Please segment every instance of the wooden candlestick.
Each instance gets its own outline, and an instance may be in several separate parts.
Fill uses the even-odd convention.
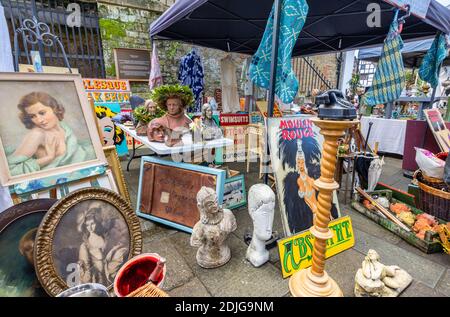
[[[326,241],[334,236],[328,226],[330,219],[330,212],[332,204],[333,195],[333,191],[339,188],[338,184],[334,179],[337,157],[338,139],[344,135],[346,130],[357,124],[358,120],[348,121],[341,121],[321,120],[316,118],[312,120],[314,124],[320,128],[320,132],[324,137],[323,152],[321,162],[321,177],[314,182],[315,189],[319,191],[317,212],[314,218],[314,224],[310,231],[315,238],[314,243],[312,265],[310,268],[301,270],[295,273],[290,279],[289,286],[292,296],[297,297],[342,297],[343,294],[336,282],[328,276],[325,270],[325,261]]]

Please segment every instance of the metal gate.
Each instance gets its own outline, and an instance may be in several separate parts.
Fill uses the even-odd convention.
[[[12,48],[14,47],[13,43],[14,33],[17,28],[21,27],[24,19],[32,19],[34,15],[39,22],[44,22],[49,26],[50,32],[59,37],[64,47],[71,68],[77,68],[79,72],[83,77],[99,78],[105,78],[105,68],[104,63],[101,37],[99,27],[98,9],[96,2],[84,2],[68,0],[0,0],[5,12],[10,34]],[[31,64],[31,60],[29,54],[30,50],[40,51],[43,65],[65,67],[63,55],[60,49],[55,45],[48,47],[44,45],[30,44],[25,41],[26,40],[19,36],[19,63],[24,64]],[[72,27],[67,25],[67,20],[72,11],[66,11],[70,3],[76,3],[80,5],[81,22],[79,27]]]

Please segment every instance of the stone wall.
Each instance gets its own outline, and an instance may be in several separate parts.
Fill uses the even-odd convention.
[[[100,27],[103,45],[106,74],[108,78],[115,78],[115,68],[113,52],[114,48],[122,47],[129,48],[144,48],[151,49],[151,44],[148,31],[150,24],[159,17],[162,12],[167,8],[167,4],[171,4],[175,0],[160,0],[161,3],[142,0],[105,0],[98,3],[99,9]],[[190,52],[193,46],[174,41],[158,41],[156,42],[164,83],[169,84],[178,83],[178,71],[181,57]],[[226,53],[218,50],[197,47],[202,57],[205,75],[205,92],[206,96],[212,96],[215,89],[221,87],[220,70],[220,59],[227,55]],[[147,83],[143,83],[131,82],[132,91],[146,98],[149,91]],[[238,69],[238,81],[240,77],[240,71],[243,59],[237,54],[232,54]]]
[[[143,48],[152,49],[148,31],[150,24],[158,18],[175,0],[102,0],[98,2],[101,34],[103,45],[106,74],[108,78],[115,78],[115,70],[113,49],[118,47],[131,48]],[[169,84],[178,83],[178,71],[181,57],[190,52],[193,46],[175,41],[156,41],[164,83]],[[225,57],[227,53],[217,50],[197,47],[202,57],[205,75],[205,96],[212,96],[215,89],[221,87],[220,59]],[[313,62],[329,81],[335,84],[337,65],[336,54],[329,54],[312,57]],[[132,91],[146,98],[149,91],[147,83],[131,82]],[[237,77],[240,90],[241,67],[245,56],[233,53],[233,59],[237,67]]]

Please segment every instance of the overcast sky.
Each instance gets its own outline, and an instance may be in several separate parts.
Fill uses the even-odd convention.
[[[442,4],[447,6],[450,5],[450,0],[438,0],[438,2],[440,2]]]

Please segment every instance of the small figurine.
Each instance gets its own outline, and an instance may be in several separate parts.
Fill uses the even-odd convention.
[[[216,123],[213,118],[213,112],[212,107],[209,103],[205,103],[202,107],[202,131],[203,139],[206,140],[218,139],[222,138],[223,135],[221,130]]]
[[[225,240],[231,232],[235,231],[237,227],[236,220],[232,212],[228,209],[223,209],[219,206],[216,193],[213,189],[203,186],[197,194],[197,204],[200,214],[200,219],[194,226],[190,241],[191,246],[199,247],[196,256],[197,263],[204,268],[217,268],[227,263],[231,257],[231,252],[229,247],[225,244]]]
[[[409,286],[412,281],[412,277],[405,271],[397,266],[386,266],[379,262],[380,257],[375,250],[370,249],[362,264],[362,268],[357,271],[355,278],[355,287],[354,291],[356,297],[396,297],[405,289]]]
[[[246,259],[250,261],[254,267],[259,267],[269,260],[269,252],[266,248],[265,242],[272,237],[272,229],[274,216],[275,202],[275,194],[269,186],[264,184],[255,184],[250,188],[248,196],[248,202],[249,214],[253,221],[253,233],[251,242],[246,253]]]
[[[162,142],[153,137],[153,130],[156,124],[161,125],[164,129],[166,137],[164,141],[167,146],[183,145],[182,141],[181,141],[184,134],[189,133],[190,135],[189,125],[193,121],[188,117],[187,117],[184,110],[189,105],[193,103],[193,94],[188,86],[172,85],[164,85],[154,89],[152,93],[152,99],[158,107],[167,111],[165,115],[160,118],[153,119],[154,124],[149,124],[147,134],[150,141]]]

